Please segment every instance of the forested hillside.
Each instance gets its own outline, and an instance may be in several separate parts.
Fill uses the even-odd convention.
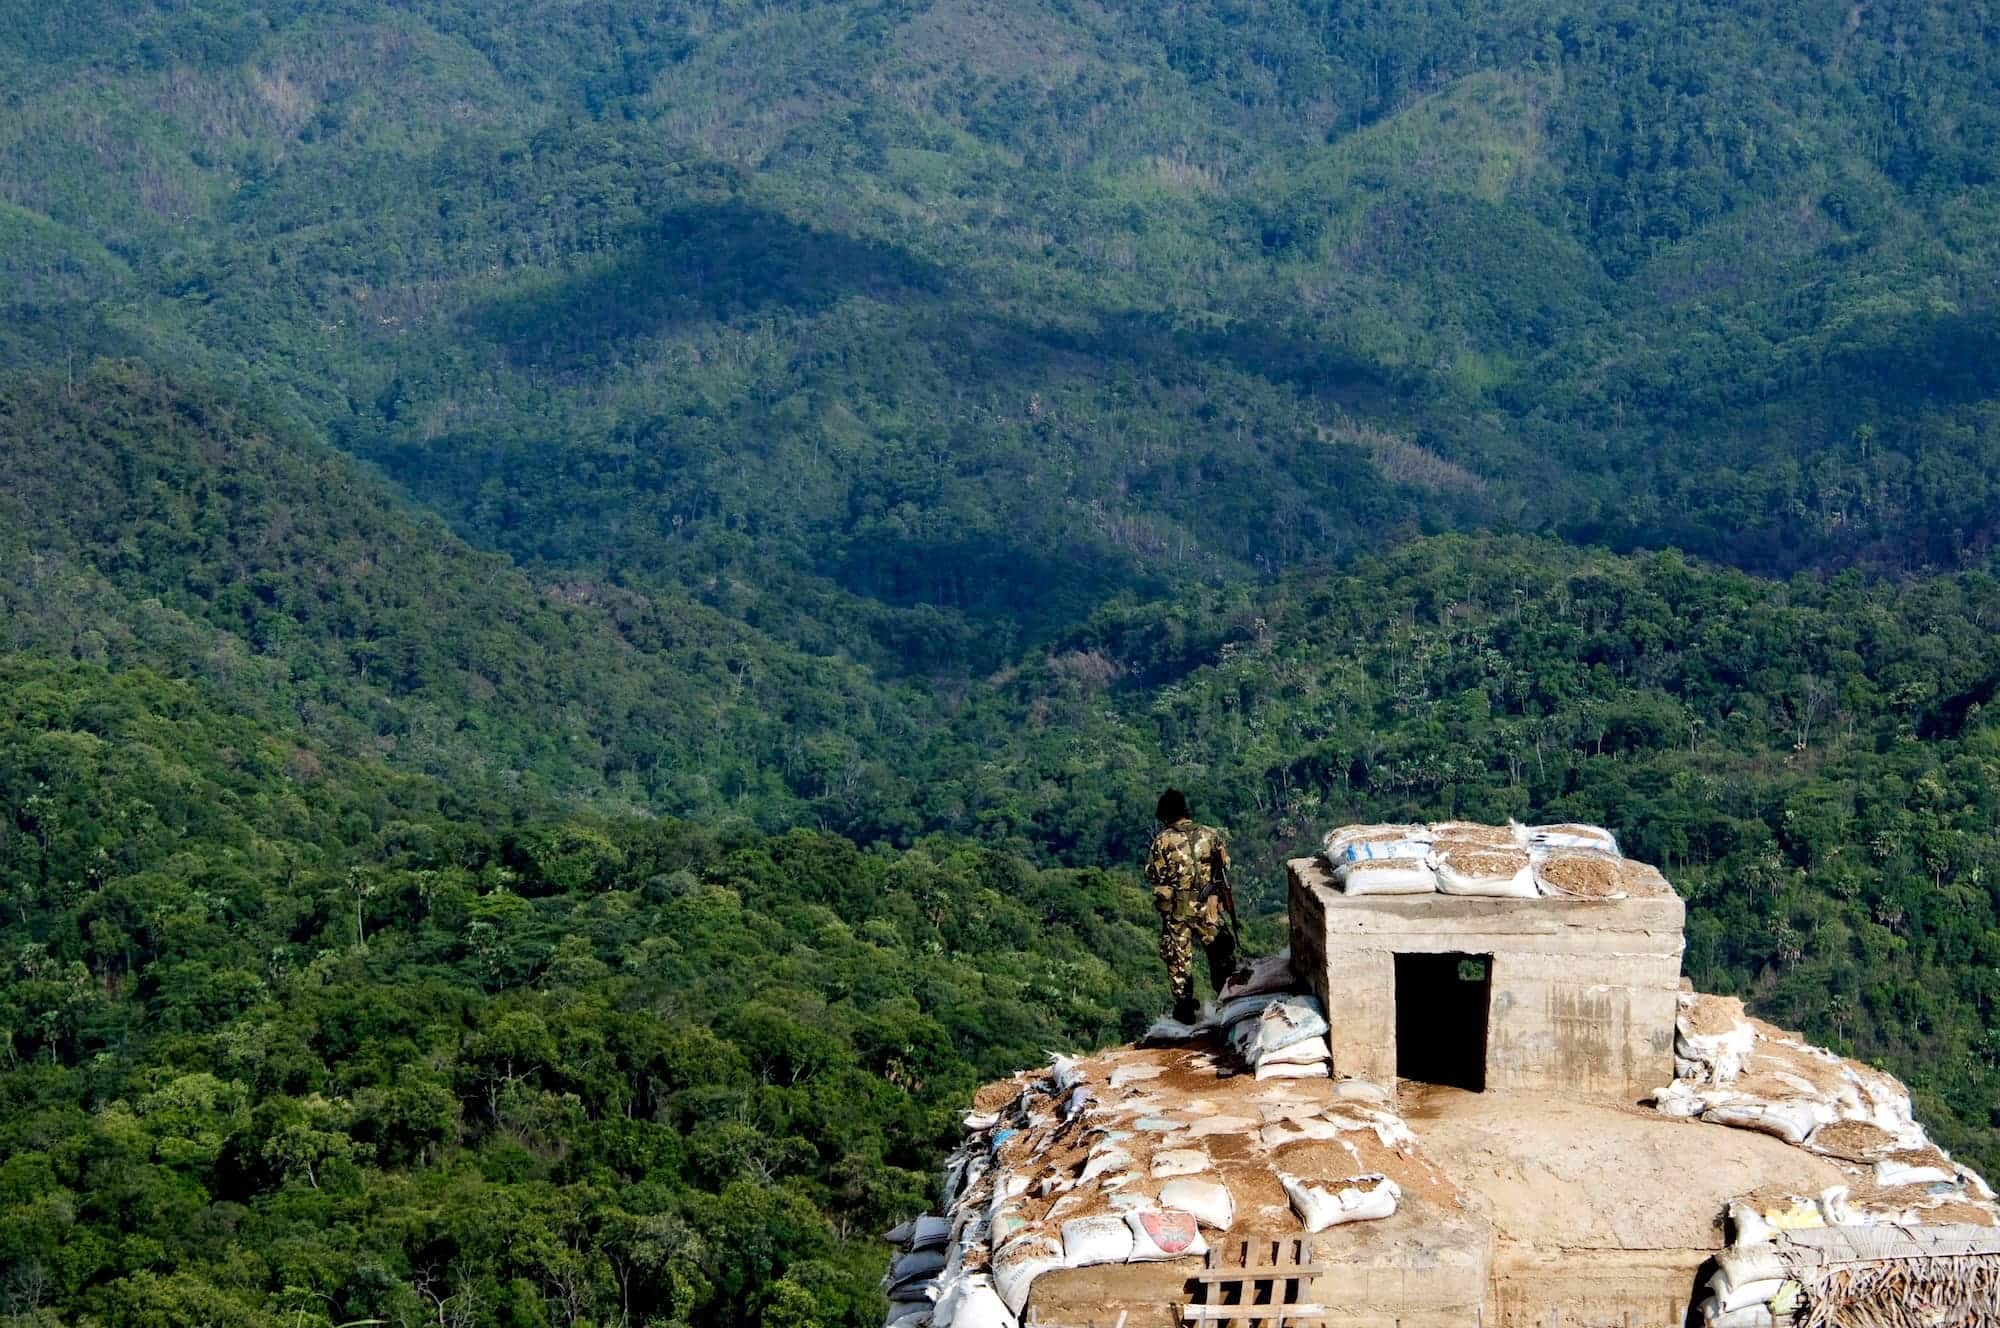
[[[1688,897],[1691,977],[1907,1078],[1941,1141],[2000,1170],[2000,749],[1988,718],[1999,683],[2000,29],[1985,7],[1871,3],[996,0],[349,0],[0,2],[0,1060],[0,1313],[39,1327],[736,1324],[856,1328],[880,1322],[878,1230],[917,1206],[972,1085],[1060,1048],[1131,1037],[1163,994],[1135,863],[1166,782],[1232,829],[1255,945],[1275,944],[1282,858],[1359,816],[1570,817],[1606,823]]]

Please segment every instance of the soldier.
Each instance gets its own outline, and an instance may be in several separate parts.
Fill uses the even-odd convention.
[[[1184,793],[1170,788],[1157,800],[1156,817],[1162,828],[1152,842],[1144,872],[1162,919],[1161,956],[1167,968],[1173,999],[1173,1018],[1180,1023],[1193,1023],[1198,1015],[1192,974],[1193,948],[1197,939],[1204,949],[1212,985],[1219,990],[1236,971],[1236,940],[1233,929],[1225,925],[1224,909],[1228,858],[1221,831],[1194,822]]]

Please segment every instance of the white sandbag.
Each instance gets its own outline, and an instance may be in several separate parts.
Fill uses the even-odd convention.
[[[1376,1172],[1331,1181],[1326,1189],[1311,1185],[1298,1178],[1280,1173],[1279,1180],[1307,1232],[1316,1233],[1332,1225],[1385,1218],[1394,1214],[1400,1201],[1400,1189],[1395,1182]]]
[[[1072,1120],[1083,1113],[1093,1098],[1091,1091],[1086,1087],[1080,1084],[1072,1089],[1061,1110],[1062,1119],[1066,1121]]]
[[[1104,1147],[1100,1151],[1095,1149],[1087,1156],[1084,1167],[1078,1177],[1079,1183],[1087,1183],[1108,1172],[1127,1170],[1133,1165],[1134,1159],[1126,1149],[1115,1147]]]
[[[1687,1080],[1678,1079],[1653,1093],[1654,1107],[1660,1114],[1675,1118],[1686,1119],[1700,1115],[1708,1105]]]
[[[951,1223],[947,1217],[926,1214],[916,1218],[910,1243],[913,1250],[941,1248],[949,1241]]]
[[[1199,1149],[1184,1149],[1164,1149],[1154,1154],[1151,1160],[1150,1173],[1153,1179],[1164,1179],[1198,1174],[1209,1169],[1210,1161],[1206,1153]]]
[[[1275,1063],[1260,1063],[1254,1071],[1254,1078],[1260,1081],[1273,1080],[1301,1080],[1330,1078],[1331,1074],[1330,1062],[1320,1061],[1307,1064]]]
[[[1774,1102],[1762,1102],[1746,1100],[1720,1103],[1711,1102],[1702,1113],[1704,1121],[1770,1134],[1792,1144],[1801,1144],[1816,1126],[1831,1118],[1831,1110],[1810,1099],[1792,1098]]]
[[[1018,1236],[1030,1226],[1029,1220],[1020,1207],[1009,1201],[990,1210],[986,1222],[989,1243],[996,1249],[1001,1247]]]
[[[1142,1082],[1158,1078],[1164,1074],[1166,1067],[1161,1065],[1134,1064],[1120,1066],[1112,1071],[1108,1085],[1114,1090],[1119,1090],[1132,1083]]]
[[[1006,1308],[1017,1317],[1025,1305],[1034,1280],[1044,1273],[1065,1266],[1062,1251],[1055,1241],[1041,1236],[1019,1238],[993,1255],[993,1284]]]
[[[1058,1095],[1065,1094],[1082,1082],[1082,1076],[1078,1064],[1078,1058],[1052,1053],[1049,1080],[1051,1087]]]
[[[1430,863],[1425,858],[1397,858],[1342,864],[1334,869],[1335,879],[1347,895],[1411,895],[1437,892],[1439,886],[1438,878]]]
[[[1694,1071],[1684,1077],[1715,1085],[1728,1084],[1738,1077],[1754,1049],[1755,1028],[1747,1022],[1725,1033],[1706,1035],[1678,1032],[1676,1038],[1677,1073],[1685,1061]]]
[[[1784,1276],[1750,1283],[1724,1291],[1715,1291],[1717,1309],[1724,1312],[1731,1311],[1754,1305],[1768,1305],[1783,1289],[1787,1280]]]
[[[1161,1188],[1158,1201],[1162,1208],[1186,1212],[1192,1215],[1200,1225],[1227,1232],[1233,1223],[1235,1208],[1233,1196],[1226,1186],[1216,1181],[1183,1178],[1171,1181]]]
[[[1310,1064],[1331,1060],[1330,1044],[1324,1035],[1299,1041],[1267,1053],[1257,1060],[1257,1068],[1281,1064]]]
[[[1225,1007],[1231,1001],[1244,997],[1288,990],[1294,985],[1295,977],[1291,964],[1290,950],[1288,946],[1273,955],[1251,961],[1247,970],[1226,984],[1217,994],[1218,1004]]]
[[[1138,1210],[1125,1214],[1134,1239],[1130,1262],[1166,1261],[1185,1257],[1206,1255],[1208,1246],[1200,1234],[1198,1221],[1192,1213],[1178,1210]]]
[[[1602,827],[1577,824],[1556,824],[1525,827],[1523,837],[1529,847],[1552,850],[1578,850],[1593,851],[1619,856],[1620,851],[1616,838],[1610,831]]]
[[[1740,1286],[1786,1278],[1790,1267],[1773,1244],[1739,1244],[1720,1252],[1716,1257],[1716,1270],[1709,1280],[1708,1289],[1726,1300],[1730,1291]]]
[[[1269,1005],[1256,1019],[1243,1021],[1230,1034],[1231,1046],[1244,1061],[1254,1064],[1265,1055],[1302,1040],[1327,1035],[1329,1028],[1323,1009],[1317,999],[1310,997],[1290,997]]]
[[[1133,1238],[1129,1225],[1121,1215],[1114,1213],[1076,1218],[1062,1223],[1063,1252],[1066,1265],[1073,1268],[1102,1264],[1126,1262],[1132,1251]]]
[[[1438,892],[1450,895],[1505,898],[1535,898],[1538,894],[1532,863],[1527,853],[1519,849],[1491,848],[1480,845],[1453,845],[1439,848],[1432,857]]]
[[[1240,1136],[1249,1134],[1257,1128],[1258,1122],[1249,1118],[1237,1116],[1205,1116],[1191,1123],[1187,1132],[1191,1138],[1200,1139],[1218,1135]]]
[[[1243,996],[1219,1004],[1214,1015],[1214,1024],[1226,1029],[1232,1028],[1246,1019],[1259,1015],[1274,1002],[1285,998],[1286,992],[1275,992]]]
[[[1735,1310],[1722,1310],[1711,1297],[1704,1299],[1699,1307],[1704,1325],[1708,1328],[1773,1328],[1774,1317],[1768,1305],[1760,1304]]]
[[[916,1224],[916,1218],[911,1218],[901,1223],[889,1230],[882,1238],[888,1243],[901,1246],[908,1244],[914,1235]]]
[[[1894,1159],[1883,1159],[1874,1163],[1874,1178],[1877,1185],[1889,1187],[1957,1182],[1956,1169],[1929,1163],[1912,1164]]]
[[[1383,1085],[1357,1078],[1341,1079],[1334,1087],[1336,1099],[1381,1104],[1389,1101],[1391,1095]]]
[[[996,1290],[990,1277],[984,1274],[970,1274],[960,1279],[938,1302],[933,1321],[934,1328],[1017,1328],[1017,1317],[1010,1312]]]
[[[1437,837],[1427,826],[1412,824],[1378,824],[1341,827],[1329,833],[1323,840],[1323,852],[1327,862],[1335,867],[1349,863],[1395,859],[1421,859],[1427,856]]]

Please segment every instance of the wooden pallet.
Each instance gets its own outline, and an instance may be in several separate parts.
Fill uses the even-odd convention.
[[[1311,1237],[1289,1235],[1223,1238],[1209,1249],[1206,1270],[1190,1279],[1195,1283],[1192,1302],[1182,1306],[1182,1323],[1198,1325],[1227,1324],[1242,1328],[1323,1328],[1324,1308],[1306,1302],[1311,1281],[1324,1270],[1315,1261]]]

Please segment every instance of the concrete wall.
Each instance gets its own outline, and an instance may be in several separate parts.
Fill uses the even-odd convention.
[[[1351,897],[1340,892],[1318,858],[1289,863],[1293,965],[1328,1007],[1335,1072],[1392,1084],[1396,1074],[1395,956],[1400,953],[1462,953],[1492,955],[1485,1082],[1487,1090],[1564,1090],[1636,1100],[1673,1078],[1672,1047],[1683,938],[1684,904],[1676,897],[1601,901],[1484,899],[1436,894]]]

